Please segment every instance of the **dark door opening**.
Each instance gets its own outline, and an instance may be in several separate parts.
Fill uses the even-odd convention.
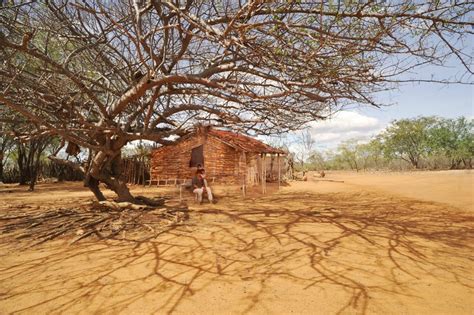
[[[197,167],[198,163],[199,164],[202,166],[204,166],[204,160],[203,149],[203,145],[201,145],[197,147],[192,149],[191,154],[190,167]]]

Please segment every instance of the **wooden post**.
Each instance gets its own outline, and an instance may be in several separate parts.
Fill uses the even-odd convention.
[[[127,184],[129,183],[130,174],[129,163],[128,159],[124,161],[125,165],[125,172],[126,176]]]
[[[274,167],[274,155],[272,152],[270,155],[270,177],[273,181]]]
[[[243,173],[242,193],[244,198],[245,198],[246,194],[246,175],[247,167],[245,167],[242,173]],[[246,156],[245,151],[242,151],[243,161],[245,166],[247,165],[246,162]]]
[[[262,189],[262,194],[264,193],[263,180],[263,154],[260,154],[260,178]]]
[[[240,179],[241,167],[242,153],[241,155],[239,151],[238,150],[239,155],[238,156],[237,173],[237,177]],[[243,189],[243,184],[242,182],[241,188],[242,192],[242,196],[245,197]]]
[[[150,163],[149,172],[150,176],[149,181],[149,187],[151,187],[152,183],[152,178],[153,180],[152,173],[151,165]]]
[[[262,194],[265,194],[266,192],[266,170],[265,157],[265,153],[262,153],[261,156],[261,178],[262,190]]]
[[[132,165],[131,170],[132,168],[131,183],[133,186],[135,183],[135,170],[136,166],[133,159],[131,161]]]
[[[134,185],[137,185],[138,181],[138,176],[140,169],[139,170],[140,166],[139,163],[137,166],[137,162],[135,157],[133,160],[133,162],[135,167],[134,170]]]
[[[278,152],[277,156],[278,178],[278,190],[280,190],[281,178],[281,172],[280,159],[280,155]]]
[[[145,180],[146,174],[146,168],[145,159],[146,158],[142,157],[143,168],[142,169],[142,176],[143,186],[147,185],[146,184],[146,178]]]
[[[135,184],[140,185],[140,181],[142,172],[142,165],[139,159],[137,159],[138,165],[139,163],[137,177],[137,183]]]
[[[131,185],[134,185],[135,181],[135,164],[133,158],[131,158],[131,182],[130,180]]]
[[[264,195],[265,194],[267,193],[267,155],[266,152],[263,156],[263,186],[265,189]]]
[[[129,170],[130,176],[129,176],[130,178],[129,182],[132,186],[134,182],[134,166],[135,166],[133,162],[133,161],[132,157],[129,161]]]

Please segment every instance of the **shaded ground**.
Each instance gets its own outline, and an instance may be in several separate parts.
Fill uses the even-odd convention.
[[[294,183],[277,193],[263,197],[244,200],[236,196],[222,198],[217,205],[191,205],[191,218],[186,225],[174,226],[154,237],[116,241],[100,241],[90,240],[70,246],[61,241],[50,242],[31,249],[17,251],[18,244],[1,243],[0,276],[0,313],[130,313],[233,314],[255,313],[394,314],[471,314],[474,307],[473,251],[474,237],[474,217],[471,211],[441,203],[422,201],[391,195],[352,184],[310,181]],[[66,184],[52,194],[51,187],[29,196],[30,202],[36,201],[44,206],[60,197],[63,203],[85,200],[78,185]],[[11,207],[26,202],[27,196],[16,198],[18,192],[0,193]],[[155,187],[139,190],[151,196],[161,193]]]

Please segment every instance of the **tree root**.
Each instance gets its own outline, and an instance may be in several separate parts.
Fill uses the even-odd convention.
[[[150,198],[143,196],[138,196],[134,199],[139,202],[139,204],[145,205],[153,207],[159,207],[164,205],[165,203],[165,199],[163,198]]]

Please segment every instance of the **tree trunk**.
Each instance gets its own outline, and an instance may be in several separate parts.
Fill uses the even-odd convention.
[[[467,159],[463,158],[462,161],[464,165],[464,168],[467,169],[472,169],[472,159],[470,158]]]
[[[29,189],[27,190],[31,191],[34,191],[34,187],[36,183],[37,173],[37,169],[34,167],[30,169],[30,174]]]
[[[119,203],[121,201],[135,202],[135,199],[130,192],[130,191],[125,181],[121,180],[112,179],[107,185],[117,194]]]
[[[452,170],[456,168],[456,164],[455,164],[454,160],[451,160],[450,166],[449,169]]]
[[[19,185],[26,185],[28,181],[29,177],[28,163],[27,159],[26,150],[23,144],[18,144],[18,155],[17,162],[19,173]]]
[[[92,192],[98,201],[105,201],[106,199],[102,192],[100,191],[99,184],[100,182],[89,174],[85,176],[84,181],[84,186],[88,187]]]
[[[34,189],[37,179],[38,175],[38,171],[40,167],[40,161],[42,150],[41,151],[38,147],[34,161],[32,161],[30,169],[30,176],[29,191],[34,191]]]
[[[117,194],[119,202],[125,201],[130,202],[135,202],[135,199],[130,192],[122,175],[121,164],[121,155],[120,150],[112,155],[109,155],[102,151],[95,154],[95,155],[91,162],[91,166],[89,168],[88,174],[86,174],[87,181],[85,181],[86,186],[91,190],[100,202],[106,199],[100,190],[99,185],[100,182],[104,183],[108,188],[112,190]]]

